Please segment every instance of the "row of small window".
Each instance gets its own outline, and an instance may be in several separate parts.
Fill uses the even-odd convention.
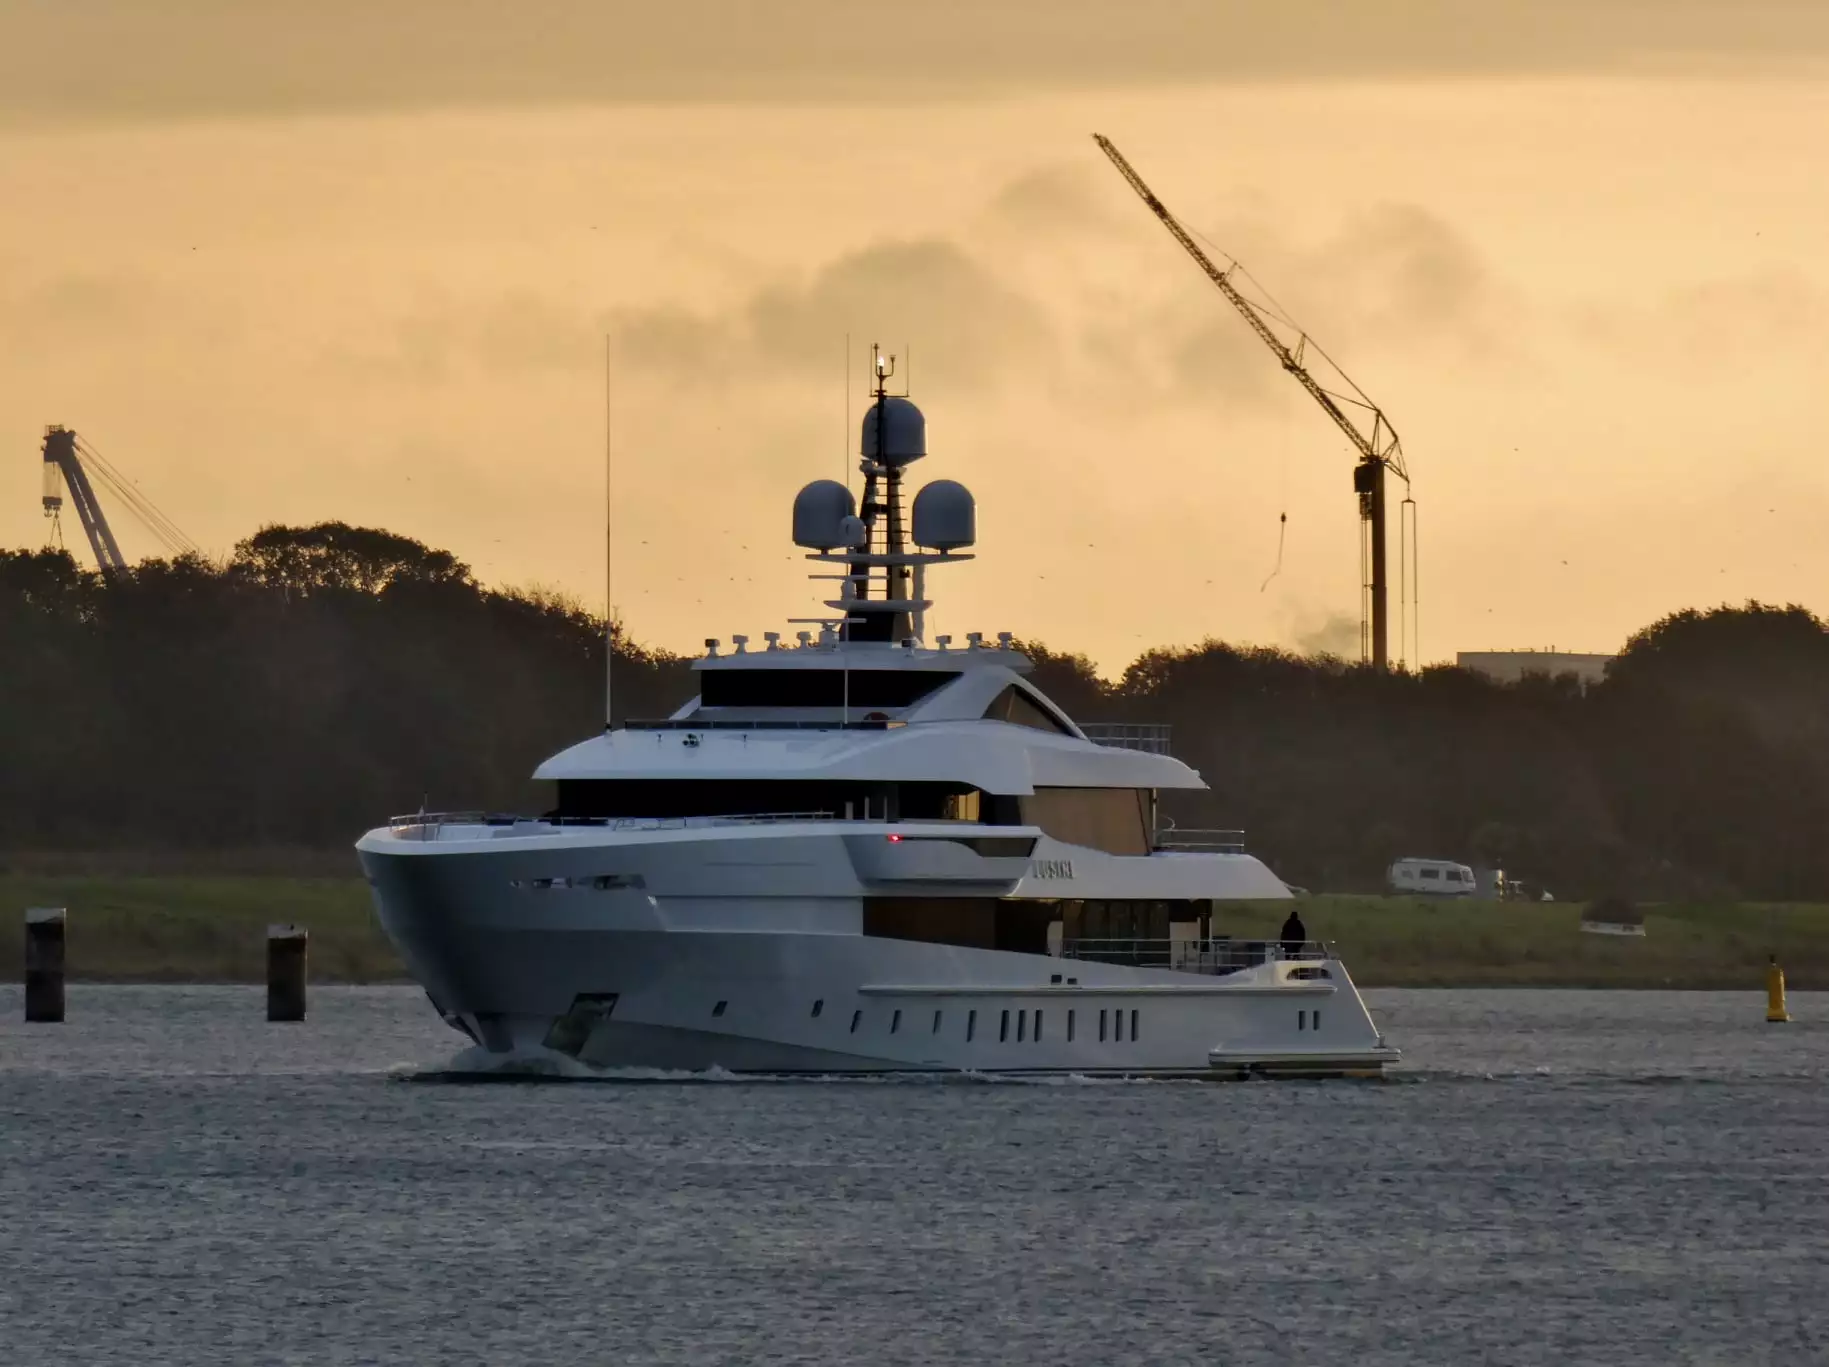
[[[1137,1041],[1140,1021],[1139,1010],[1133,1009],[1128,1012],[1128,1037],[1126,1031],[1126,1012],[1122,1009],[1101,1009],[1098,1014],[1098,1041]],[[1015,1042],[1040,1042],[1044,1031],[1044,1011],[1039,1008],[1033,1010],[1017,1009],[1015,1013]],[[1010,1042],[1012,1011],[1000,1010],[998,1036],[999,1042]],[[978,1015],[976,1008],[966,1012],[965,1041],[975,1041]],[[1076,1037],[1076,1009],[1067,1009],[1065,1021],[1065,1040],[1072,1043]],[[938,1035],[942,1031],[944,1011],[936,1008],[932,1013],[931,1034]],[[891,1014],[889,1034],[899,1034],[904,1012],[896,1008]],[[859,1009],[853,1012],[849,1032],[856,1034],[862,1023],[863,1011]],[[818,1018],[823,1014],[824,1000],[820,999],[813,1003],[811,1017]],[[714,1008],[713,1016],[721,1016],[727,1004],[721,1000]]]
[[[645,881],[642,876],[638,875],[609,875],[515,879],[510,881],[510,887],[518,889],[545,890],[604,890],[645,887]]]
[[[1018,1008],[1016,1012],[1016,1042],[1041,1042],[1044,1028],[1044,1011],[1038,1008],[1031,1011]],[[1122,1009],[1100,1009],[1097,1040],[1102,1043],[1108,1040],[1108,1016],[1111,1041],[1126,1042],[1126,1012]],[[1320,1030],[1321,1012],[1315,1009],[1298,1011],[1298,1031]],[[1008,1042],[1010,1037],[1011,1010],[1000,1011],[999,1042]],[[1076,1033],[1076,1010],[1069,1008],[1066,1013],[1065,1034],[1067,1042],[1074,1042]],[[1136,1042],[1139,1032],[1140,1018],[1138,1009],[1128,1011],[1129,1041]],[[965,1039],[971,1043],[975,1038],[978,1012],[974,1009],[967,1012]],[[890,1034],[899,1034],[904,1011],[896,1008],[891,1015]],[[932,1015],[931,1034],[941,1033],[944,1012],[937,1008]],[[849,1032],[856,1034],[862,1024],[863,1011],[853,1011]],[[722,1018],[728,1007],[728,1000],[720,1000],[714,1005],[712,1016]],[[823,1014],[824,1000],[813,1002],[811,1017],[818,1018]]]

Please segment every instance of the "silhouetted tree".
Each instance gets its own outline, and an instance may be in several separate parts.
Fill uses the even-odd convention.
[[[430,805],[536,809],[548,799],[527,778],[540,759],[602,726],[605,622],[560,595],[484,588],[454,555],[385,531],[332,524],[262,528],[220,565],[195,557],[149,561],[105,579],[60,552],[0,552],[0,847],[341,844],[389,813]],[[1498,863],[1563,895],[1829,897],[1829,628],[1802,608],[1756,604],[1674,614],[1636,634],[1601,685],[1535,678],[1507,687],[1452,667],[1383,675],[1354,663],[1216,643],[1147,652],[1111,684],[1083,657],[1028,643],[1036,683],[1079,719],[1171,722],[1177,754],[1201,772],[1211,790],[1165,795],[1165,810],[1184,826],[1245,827],[1251,846],[1288,879],[1319,889],[1376,888],[1391,858],[1422,853]],[[694,692],[688,662],[617,638],[617,718],[664,717]]]

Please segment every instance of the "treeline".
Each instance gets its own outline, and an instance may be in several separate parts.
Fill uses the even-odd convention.
[[[196,558],[146,562],[113,579],[80,569],[64,552],[0,552],[0,850],[343,845],[380,817],[421,806],[531,809],[545,800],[527,776],[540,759],[602,725],[603,620],[560,598],[483,587],[453,555],[384,531],[329,525],[261,530],[219,564]],[[1147,653],[1110,685],[1082,658],[1031,645],[1039,684],[1080,719],[1172,722],[1177,754],[1202,772],[1212,790],[1165,804],[1183,826],[1245,827],[1250,845],[1287,879],[1321,890],[1372,889],[1391,858],[1412,853],[1500,865],[1563,896],[1829,898],[1829,627],[1802,608],[1754,605],[1672,615],[1634,636],[1604,682],[1584,690],[1569,678],[1501,686],[1452,667],[1383,676],[1355,663],[1219,644]],[[693,692],[687,660],[617,640],[618,717],[664,717]]]

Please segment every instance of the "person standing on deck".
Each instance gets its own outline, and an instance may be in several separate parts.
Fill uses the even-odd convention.
[[[1280,934],[1284,956],[1288,958],[1296,958],[1307,939],[1306,929],[1296,909],[1292,909],[1281,929]]]

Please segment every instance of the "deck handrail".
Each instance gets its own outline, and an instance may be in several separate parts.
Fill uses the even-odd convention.
[[[806,811],[673,817],[622,817],[534,816],[476,811],[400,814],[389,819],[388,828],[396,834],[407,831],[437,832],[446,827],[461,826],[512,827],[522,825],[536,825],[556,827],[586,827],[611,830],[665,830],[724,825],[751,825],[801,821],[837,820],[836,814],[829,811]],[[430,840],[439,836],[421,833],[417,838]]]
[[[1183,828],[1170,825],[1157,828],[1153,842],[1153,848],[1162,851],[1245,853],[1245,832],[1241,829],[1205,828]]]
[[[1164,755],[1170,754],[1171,738],[1171,723],[1080,722],[1077,727],[1086,738],[1099,745]]]
[[[1134,967],[1156,967],[1213,974],[1227,974],[1269,962],[1322,961],[1335,957],[1331,942],[1307,939],[1292,947],[1279,939],[1196,938],[1170,939],[1136,937],[1080,938],[1062,940],[1060,954],[1064,958]]]

